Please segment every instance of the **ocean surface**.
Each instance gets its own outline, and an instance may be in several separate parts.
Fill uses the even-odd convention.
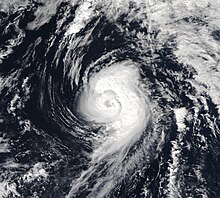
[[[209,198],[220,198],[220,1],[214,0],[156,0],[43,0],[0,0],[0,198]]]

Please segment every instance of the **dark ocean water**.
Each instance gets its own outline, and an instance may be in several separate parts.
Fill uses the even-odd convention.
[[[49,198],[75,197],[80,198],[86,197],[145,198],[192,198],[220,198],[220,124],[219,116],[220,92],[219,88],[220,78],[219,10],[220,6],[216,1],[186,2],[149,2],[140,1],[90,1],[86,2],[56,1],[0,1],[0,177],[0,197]],[[92,89],[91,79],[108,79],[108,75],[103,77],[101,72],[106,70],[111,75],[116,75],[116,84],[112,81],[114,91],[120,90],[118,78],[125,79],[125,92],[130,90],[130,84],[135,87],[134,97],[139,102],[135,103],[126,92],[126,100],[119,101],[122,111],[114,120],[123,122],[119,128],[113,130],[111,122],[97,122],[98,113],[93,111],[93,99],[90,105],[90,95],[86,95],[85,104],[80,102],[81,93],[85,92],[87,86]],[[87,111],[95,118],[91,121],[85,118],[79,109]],[[137,107],[139,113],[133,117],[126,116],[127,109],[132,109],[131,114]],[[123,63],[135,65],[123,70]],[[118,72],[112,69],[114,64],[118,67]],[[103,83],[100,87],[110,86]]]

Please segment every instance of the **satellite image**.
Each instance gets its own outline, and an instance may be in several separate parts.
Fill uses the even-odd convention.
[[[0,0],[0,198],[220,198],[220,0]]]

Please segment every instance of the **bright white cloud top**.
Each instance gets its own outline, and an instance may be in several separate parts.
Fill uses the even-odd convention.
[[[106,133],[109,133],[107,139],[103,143],[106,152],[111,153],[133,141],[138,138],[145,129],[149,114],[149,108],[147,104],[146,97],[142,90],[140,88],[140,76],[138,67],[128,60],[124,62],[114,64],[107,68],[105,68],[92,76],[81,95],[79,103],[79,112],[89,121],[93,121],[98,124],[101,124],[105,126]]]

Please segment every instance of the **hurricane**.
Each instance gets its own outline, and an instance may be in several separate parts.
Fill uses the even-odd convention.
[[[0,197],[7,198],[154,198],[220,198],[220,87],[220,3],[213,0],[169,1],[133,0],[14,0],[0,0],[0,177]]]

